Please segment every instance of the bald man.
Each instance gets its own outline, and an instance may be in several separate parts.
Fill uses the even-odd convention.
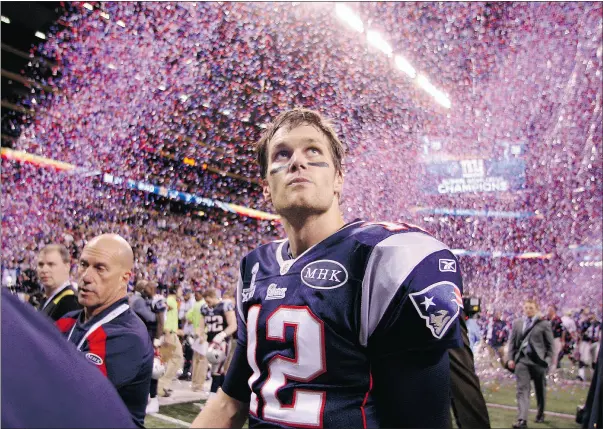
[[[84,248],[78,263],[77,278],[79,291],[78,300],[83,309],[69,313],[56,322],[60,330],[84,355],[95,366],[112,382],[129,411],[136,425],[143,427],[151,380],[154,354],[151,340],[143,322],[128,306],[127,285],[132,274],[133,254],[131,247],[124,238],[115,234],[103,234],[91,240]]]

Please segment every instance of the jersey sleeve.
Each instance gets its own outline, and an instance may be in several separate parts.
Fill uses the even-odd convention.
[[[200,309],[201,315],[205,317],[208,315],[209,308],[208,307],[206,304],[203,304]]]
[[[360,341],[362,345],[368,346],[372,354],[378,356],[415,351],[435,351],[462,346],[459,318],[462,307],[462,279],[458,260],[445,245],[427,234],[416,232],[392,235],[381,242],[373,249],[366,266],[361,303],[361,324]]]
[[[248,382],[253,373],[248,361],[247,354],[247,327],[244,312],[242,298],[243,280],[242,274],[240,271],[236,297],[237,339],[237,343],[232,360],[226,375],[222,389],[227,395],[241,402],[250,403],[251,391]],[[241,264],[241,271],[243,271],[245,266],[245,259]]]
[[[224,313],[228,312],[229,311],[233,311],[235,307],[234,306],[232,302],[228,301],[223,301],[223,309]]]

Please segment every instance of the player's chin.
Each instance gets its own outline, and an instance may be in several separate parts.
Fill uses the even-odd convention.
[[[80,305],[88,307],[94,305],[96,300],[95,298],[97,298],[90,292],[86,292],[80,291],[78,294],[78,301]]]

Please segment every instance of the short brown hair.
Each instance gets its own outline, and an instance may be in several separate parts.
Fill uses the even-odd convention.
[[[56,244],[52,243],[54,244],[49,244],[45,246],[40,250],[39,254],[41,255],[45,253],[54,252],[58,252],[64,264],[71,264],[71,257],[69,252],[67,248],[60,244]]]
[[[136,282],[134,290],[138,292],[142,292],[148,285],[149,283],[145,280],[140,280]]]
[[[203,293],[203,298],[209,298],[209,297],[213,298],[217,298],[218,296],[216,289],[212,288],[207,288]]]
[[[523,302],[526,303],[535,304],[533,305],[537,308],[535,309],[539,309],[539,305],[535,298],[528,298]]]
[[[323,117],[320,113],[309,109],[301,108],[295,108],[282,113],[270,124],[256,144],[256,154],[262,180],[266,178],[268,163],[268,145],[278,130],[284,127],[288,130],[295,128],[303,124],[307,124],[313,126],[322,132],[328,139],[336,171],[343,172],[343,160],[345,156],[346,148],[339,139],[333,127],[332,122]]]

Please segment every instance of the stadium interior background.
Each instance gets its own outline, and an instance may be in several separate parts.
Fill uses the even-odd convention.
[[[521,304],[527,296],[537,296],[543,309],[553,305],[577,318],[588,308],[601,321],[602,287],[602,24],[603,10],[600,3],[336,3],[2,2],[2,285],[22,294],[32,294],[39,286],[33,269],[38,249],[47,242],[64,242],[76,259],[86,240],[101,232],[119,232],[135,246],[137,278],[152,278],[163,284],[232,288],[240,258],[257,245],[284,235],[271,206],[263,200],[253,147],[265,126],[279,111],[296,106],[315,109],[334,120],[336,131],[349,148],[342,208],[346,221],[358,219],[414,222],[448,245],[461,260],[466,298],[479,298],[478,321],[485,339],[488,320],[496,311],[508,322],[521,313]],[[478,371],[489,400],[513,406],[513,392],[503,395],[511,376],[488,362],[486,352],[477,355]],[[575,382],[575,369],[569,364],[550,387],[559,391],[558,412],[571,414],[584,394],[584,385]]]

